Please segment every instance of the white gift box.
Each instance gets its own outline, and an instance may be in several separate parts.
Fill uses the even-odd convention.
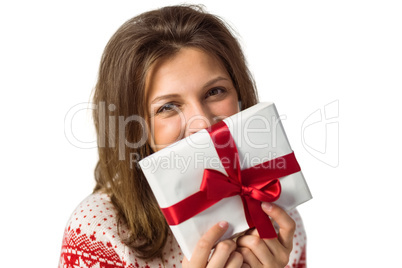
[[[161,208],[168,208],[199,191],[205,169],[213,169],[227,175],[208,131],[205,129],[176,142],[161,150],[143,159],[139,163]],[[223,120],[229,129],[237,148],[240,166],[242,170],[288,154],[293,152],[288,141],[274,104],[270,103],[260,103]],[[250,228],[247,222],[241,197],[236,195],[221,200],[207,209],[177,225],[169,225],[185,256],[189,259],[197,242],[208,229],[218,222],[224,220],[229,223],[229,228],[221,240],[229,238]],[[312,198],[311,194],[301,171],[279,178],[281,189],[281,195],[274,203],[287,210],[292,209],[298,205]]]

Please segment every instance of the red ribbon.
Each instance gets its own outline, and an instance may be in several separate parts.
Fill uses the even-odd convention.
[[[237,148],[228,128],[224,121],[220,121],[208,130],[220,159],[228,175],[227,176],[218,171],[210,169],[205,169],[199,192],[192,195],[169,207],[161,209],[169,225],[177,225],[196,215],[225,198],[237,195],[241,197],[247,222],[250,228],[255,227],[258,231],[261,238],[274,238],[278,236],[269,218],[261,208],[261,202],[274,202],[280,197],[281,189],[279,178],[295,173],[301,170],[293,153],[262,163],[244,170],[240,169],[238,153]]]

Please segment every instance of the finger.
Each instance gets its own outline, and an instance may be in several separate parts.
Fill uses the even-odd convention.
[[[283,209],[276,205],[271,203],[263,202],[261,206],[264,212],[272,218],[279,226],[278,240],[287,249],[291,250],[293,246],[293,238],[296,227],[296,223],[294,221]]]
[[[285,259],[290,252],[292,250],[289,250],[282,245],[280,241],[276,238],[272,239],[265,239],[263,240],[270,251],[273,255],[275,259],[281,259],[279,260]]]
[[[259,260],[253,253],[249,248],[245,247],[239,247],[238,246],[237,251],[240,252],[243,257],[243,262],[249,266],[250,267],[257,267],[262,266],[262,264]]]
[[[258,260],[261,266],[261,263],[269,263],[273,261],[274,259],[273,253],[270,250],[266,244],[264,240],[262,240],[259,236],[249,235],[244,235],[237,240],[237,243],[238,247],[243,247],[248,248],[251,252]],[[243,257],[248,259],[255,265],[250,265],[253,267],[256,265],[255,261],[248,255]]]
[[[251,228],[244,234],[248,235],[252,235],[259,236],[258,231],[257,232],[256,228]]]
[[[274,256],[281,256],[282,252],[281,251],[285,252],[289,252],[292,251],[288,249],[276,238],[272,239],[265,239],[263,240],[271,252]],[[258,232],[257,229],[253,228],[249,230],[248,230],[246,234],[255,236],[260,237]]]
[[[243,261],[243,257],[239,252],[235,251],[233,251],[230,256],[225,266],[227,268],[238,268],[242,267]],[[210,267],[214,267],[216,266],[212,266]]]
[[[224,267],[231,257],[231,254],[235,251],[236,247],[236,243],[234,241],[230,240],[226,240],[219,242],[216,246],[214,252],[210,259],[207,267]],[[240,264],[242,263],[241,261]]]
[[[188,267],[189,266],[189,262],[187,258],[185,257],[184,256],[182,263],[182,267]]]
[[[223,221],[216,224],[209,229],[200,239],[197,243],[192,255],[190,262],[195,267],[205,267],[212,248],[220,237],[225,233],[228,227],[228,222]]]
[[[258,236],[252,235],[247,236],[249,237],[245,236],[240,241],[240,243],[245,245],[246,249],[242,249],[242,254],[245,261],[244,262],[248,263],[252,267],[257,267],[269,265],[275,263],[283,267],[288,264],[289,260],[290,250],[286,249],[276,238],[272,239],[262,239]],[[251,253],[247,252],[248,249]],[[258,261],[257,263],[256,258]]]

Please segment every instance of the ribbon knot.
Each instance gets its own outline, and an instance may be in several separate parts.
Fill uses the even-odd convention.
[[[251,195],[254,188],[245,186],[242,186],[241,189],[240,195],[243,196],[249,196]]]

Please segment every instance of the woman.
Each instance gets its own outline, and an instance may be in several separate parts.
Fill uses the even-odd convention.
[[[107,45],[101,60],[98,81],[95,89],[94,102],[99,107],[93,114],[98,137],[99,161],[95,170],[96,186],[93,193],[79,205],[70,220],[65,232],[60,267],[73,264],[82,267],[91,267],[98,262],[101,267],[231,267],[294,267],[304,267],[305,236],[301,221],[296,210],[288,214],[275,205],[263,203],[262,208],[279,226],[278,239],[262,240],[254,229],[236,240],[226,240],[217,244],[211,256],[211,251],[216,241],[224,234],[228,227],[227,222],[218,222],[201,238],[190,260],[184,258],[178,245],[171,233],[145,178],[136,162],[174,142],[257,103],[257,95],[251,75],[247,68],[240,46],[223,21],[198,7],[188,6],[172,6],[144,13],[128,21],[119,28]],[[103,106],[103,113],[98,112]]]

